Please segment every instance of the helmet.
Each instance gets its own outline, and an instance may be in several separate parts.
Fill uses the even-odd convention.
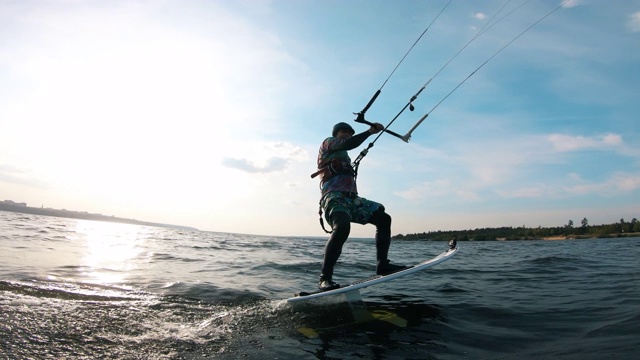
[[[332,136],[335,137],[340,130],[347,130],[351,132],[351,134],[352,136],[355,132],[353,128],[348,124],[344,122],[341,122],[334,125],[332,132]]]

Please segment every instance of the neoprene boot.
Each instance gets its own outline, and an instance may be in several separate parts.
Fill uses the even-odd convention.
[[[391,264],[389,260],[387,259],[385,260],[379,260],[377,265],[376,274],[379,275],[387,275],[407,268],[406,266],[402,265]]]
[[[340,285],[332,281],[331,276],[327,276],[323,274],[322,273],[319,280],[318,288],[322,291],[326,291],[336,289],[340,287]]]

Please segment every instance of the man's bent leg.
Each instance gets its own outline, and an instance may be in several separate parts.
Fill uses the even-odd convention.
[[[387,260],[391,239],[391,217],[385,212],[383,206],[373,213],[369,222],[377,227],[376,228],[375,241],[377,254],[377,258],[378,262],[382,261]]]
[[[377,267],[376,272],[378,275],[382,275],[394,272],[406,268],[405,266],[392,264],[388,259],[388,255],[391,239],[391,217],[384,211],[384,207],[381,207],[373,213],[369,222],[376,226],[376,235],[375,235],[377,259]]]

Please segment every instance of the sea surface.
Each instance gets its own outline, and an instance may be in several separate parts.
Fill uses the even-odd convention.
[[[349,306],[341,296],[294,304],[285,301],[296,292],[315,290],[325,239],[320,237],[278,237],[192,231],[30,215],[0,211],[0,359],[625,359],[637,359],[640,352],[640,238],[550,241],[460,242],[457,256],[424,272],[362,290],[363,303]],[[372,239],[349,239],[336,270],[335,280],[344,283],[373,275],[375,254]],[[395,262],[411,264],[439,254],[448,248],[445,242],[393,241],[390,258]]]

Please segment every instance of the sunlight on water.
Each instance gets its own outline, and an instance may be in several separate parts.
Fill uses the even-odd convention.
[[[138,267],[137,258],[141,256],[144,251],[144,245],[149,236],[150,232],[147,228],[124,224],[88,221],[79,221],[75,230],[76,234],[86,241],[86,251],[81,260],[83,275],[89,278],[86,282],[97,284],[112,284],[125,282],[127,274]]]

